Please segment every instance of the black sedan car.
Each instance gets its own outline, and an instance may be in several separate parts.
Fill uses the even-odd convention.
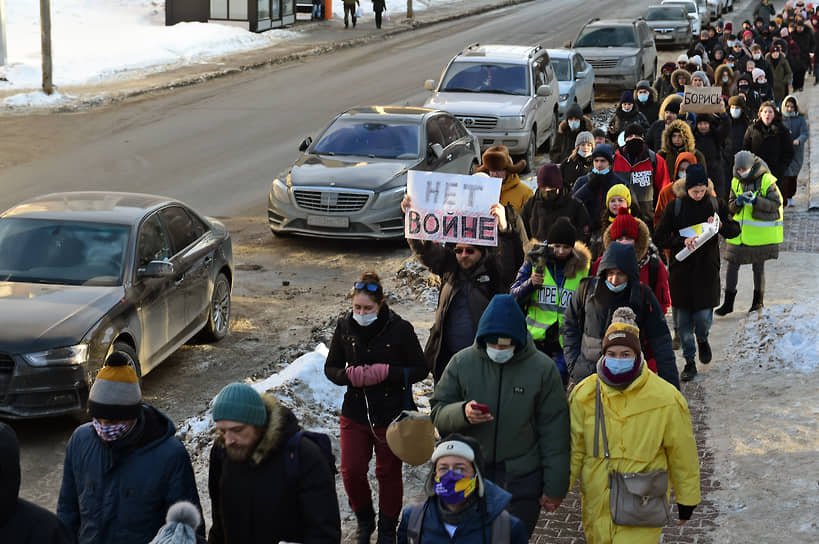
[[[278,235],[292,233],[311,236],[350,238],[385,238],[402,237],[404,232],[403,214],[399,206],[406,190],[406,174],[408,170],[434,171],[469,175],[480,163],[480,153],[477,140],[454,115],[438,110],[414,107],[369,106],[351,109],[337,116],[314,141],[308,137],[299,147],[303,154],[285,174],[273,180],[268,199],[268,219],[271,230]]]
[[[201,216],[182,203],[158,196],[125,193],[77,192],[45,195],[14,206],[0,215],[0,417],[23,418],[75,413],[84,410],[91,381],[113,351],[127,355],[139,375],[147,373],[197,333],[216,341],[227,335],[233,274],[231,238],[222,223]]]

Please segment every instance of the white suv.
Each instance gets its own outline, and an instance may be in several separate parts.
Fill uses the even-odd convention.
[[[478,137],[482,151],[494,145],[505,145],[513,155],[523,155],[530,170],[534,168],[537,149],[554,140],[557,134],[559,86],[547,51],[540,46],[481,45],[474,44],[463,50],[448,63],[438,84],[433,80],[426,80],[425,88],[434,94],[423,104],[427,107],[448,111],[460,119],[468,129]]]

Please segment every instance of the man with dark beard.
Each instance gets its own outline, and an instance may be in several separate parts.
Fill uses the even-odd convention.
[[[299,435],[300,429],[295,415],[272,396],[258,394],[249,384],[233,383],[225,387],[214,400],[212,417],[219,435],[214,444],[210,456],[209,488],[212,504],[213,523],[207,540],[211,544],[258,544],[274,542],[337,543],[341,540],[340,518],[333,472],[319,446],[310,439]]]

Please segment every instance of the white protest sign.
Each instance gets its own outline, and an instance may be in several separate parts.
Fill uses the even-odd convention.
[[[703,113],[713,113],[718,114],[724,112],[724,106],[721,94],[722,94],[721,87],[716,86],[700,87],[685,85],[684,90],[683,100],[680,106],[680,112]]]
[[[406,238],[490,246],[497,246],[497,225],[496,218],[490,214],[490,207],[499,201],[502,179],[496,178],[416,171],[409,170],[407,180],[407,192],[411,200],[411,207],[407,209],[405,219],[405,234]]]

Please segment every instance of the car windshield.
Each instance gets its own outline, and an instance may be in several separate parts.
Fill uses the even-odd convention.
[[[16,218],[0,219],[0,280],[52,284],[112,286],[121,284],[130,228],[126,225],[117,225],[42,219]]]
[[[696,5],[692,2],[667,2],[663,5],[674,6],[681,6],[686,10],[688,14],[696,15],[697,11]]]
[[[687,16],[684,12],[681,6],[669,6],[667,7],[662,7],[650,8],[647,13],[646,18],[647,21],[657,21],[678,20],[683,19],[687,20]]]
[[[520,64],[489,64],[470,62],[453,62],[450,66],[443,78],[439,91],[456,92],[469,92],[492,93],[516,95],[529,95],[529,86],[526,65]]]
[[[637,47],[637,42],[634,30],[631,26],[620,26],[618,27],[590,27],[583,30],[576,42],[575,47]]]
[[[374,158],[403,159],[417,158],[420,153],[420,124],[408,121],[363,119],[345,116],[337,119],[325,132],[312,148],[311,153],[331,155],[367,156]]]
[[[551,57],[551,63],[555,72],[558,81],[571,81],[569,68],[570,64],[568,59],[559,58]]]

